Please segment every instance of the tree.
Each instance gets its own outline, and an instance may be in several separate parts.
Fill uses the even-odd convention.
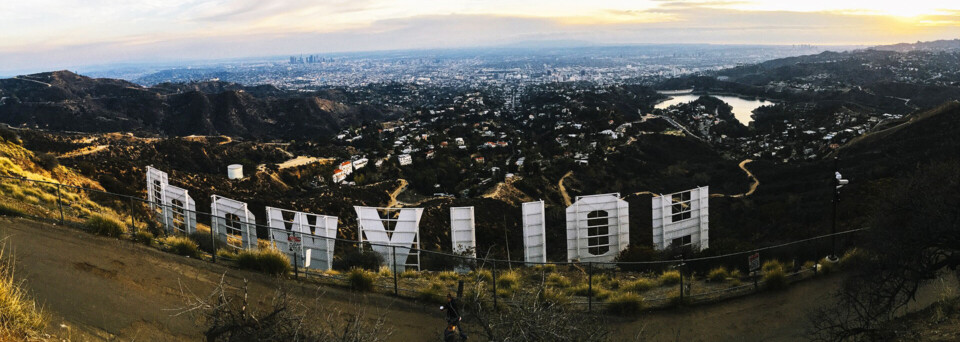
[[[821,341],[870,340],[885,339],[885,324],[914,299],[922,285],[935,279],[949,269],[960,279],[960,216],[960,162],[937,163],[923,168],[888,191],[890,193],[877,203],[871,226],[862,245],[866,255],[848,277],[836,295],[837,303],[811,313],[810,335],[812,339]]]

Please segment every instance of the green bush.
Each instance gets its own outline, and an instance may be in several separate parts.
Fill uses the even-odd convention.
[[[774,268],[769,271],[764,273],[763,279],[765,284],[765,287],[769,289],[781,289],[787,287],[787,281],[786,272],[781,268]]]
[[[126,232],[126,227],[118,221],[114,219],[100,215],[92,215],[85,223],[85,227],[90,231],[97,235],[113,237],[119,237]]]
[[[200,259],[201,254],[197,244],[187,237],[179,236],[170,236],[160,240],[163,250],[176,254],[193,258]]]
[[[446,294],[450,291],[442,281],[435,280],[430,282],[428,286],[421,287],[417,292],[417,298],[430,303],[443,304],[446,300]]]
[[[338,258],[334,258],[333,267],[334,269],[343,270],[348,270],[354,268],[360,268],[371,271],[378,271],[383,263],[383,259],[379,253],[371,252],[363,252],[354,249],[345,253]]]
[[[37,163],[39,165],[43,168],[47,170],[52,170],[60,165],[57,157],[49,153],[44,152],[36,155]]]
[[[620,288],[623,291],[635,293],[642,293],[651,289],[655,287],[656,285],[655,281],[650,279],[642,278],[637,279],[629,281],[624,281]]]
[[[377,278],[377,274],[371,271],[357,267],[350,269],[347,273],[347,277],[348,285],[352,290],[364,292],[372,292]]]
[[[664,271],[659,277],[659,282],[663,285],[672,285],[680,283],[681,277],[679,270],[670,270],[668,271]]]
[[[2,203],[0,203],[0,215],[4,216],[15,217],[24,217],[27,215],[22,210],[12,207]]]
[[[154,239],[154,235],[148,231],[142,230],[138,230],[133,236],[132,238],[134,242],[146,245],[148,246],[151,245]]]
[[[707,279],[712,282],[722,282],[726,280],[730,275],[727,269],[721,266],[713,269],[708,273]]]
[[[743,277],[741,272],[739,269],[735,269],[731,271],[730,270],[729,276],[735,280],[739,281],[742,277]]]
[[[272,275],[282,275],[291,271],[292,267],[288,258],[284,253],[274,248],[263,248],[265,249],[246,250],[242,250],[237,253],[237,263],[240,268],[253,270]]]
[[[557,273],[550,273],[546,278],[546,285],[559,288],[565,288],[571,286],[571,281],[566,277],[561,274]]]
[[[629,293],[621,293],[610,296],[606,301],[608,311],[614,314],[623,315],[630,315],[635,314],[641,311],[643,307],[643,298],[637,294],[627,292]]]

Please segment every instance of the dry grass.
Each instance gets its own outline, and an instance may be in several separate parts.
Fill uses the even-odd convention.
[[[668,270],[670,271],[665,271],[660,275],[659,280],[662,285],[670,285],[679,284],[681,277],[680,272],[676,270]]]
[[[0,341],[13,341],[34,340],[40,338],[45,322],[45,318],[35,302],[28,298],[20,283],[14,279],[15,259],[8,255],[5,247],[0,249]]]
[[[642,293],[656,287],[656,281],[654,280],[644,278],[640,278],[635,280],[630,281],[626,281],[621,284],[620,290],[627,292],[638,293]]]
[[[237,263],[240,268],[249,269],[273,275],[283,275],[289,273],[292,269],[289,258],[282,252],[274,248],[263,248],[265,249],[247,250],[242,250],[237,253]]]
[[[180,255],[198,259],[201,257],[200,251],[198,245],[192,240],[187,237],[181,236],[170,236],[160,240],[163,250]]]
[[[112,237],[119,237],[126,232],[126,226],[113,218],[101,215],[92,215],[85,223],[85,227],[94,234]]]

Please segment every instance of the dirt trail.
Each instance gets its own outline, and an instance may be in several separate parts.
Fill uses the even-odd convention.
[[[244,278],[250,281],[250,295],[262,304],[269,301],[278,285],[286,286],[292,296],[311,308],[328,305],[352,312],[359,303],[368,314],[385,316],[389,327],[395,331],[389,340],[406,341],[432,340],[444,323],[434,305],[419,304],[376,294],[357,294],[334,287],[320,287],[307,283],[276,279],[263,275],[165,253],[127,241],[98,237],[73,229],[29,220],[0,218],[0,236],[12,250],[17,259],[17,281],[24,280],[25,288],[49,316],[48,331],[61,337],[79,341],[94,340],[199,340],[201,331],[189,317],[175,315],[182,304],[181,288],[205,296],[222,277],[230,284],[241,284]],[[646,341],[712,341],[716,340],[757,341],[789,341],[801,339],[807,310],[832,301],[826,294],[840,286],[840,275],[797,283],[782,291],[768,292],[698,307],[652,312],[631,318],[610,317],[614,341],[631,340],[642,329]],[[919,305],[911,304],[911,310],[921,309],[939,296],[928,288],[920,292]],[[482,334],[475,322],[467,321],[464,328],[475,336]]]
[[[746,174],[752,181],[748,191],[744,193],[736,194],[710,194],[710,197],[716,198],[725,197],[736,198],[740,198],[752,195],[757,189],[760,183],[758,179],[746,168],[746,164],[753,162],[753,159],[746,159],[741,161],[738,165]],[[660,194],[648,191],[641,191],[626,195],[624,198],[628,196],[652,195],[655,197],[659,196]]]
[[[569,177],[573,175],[573,171],[569,171],[563,176],[562,176],[558,183],[558,187],[562,196],[564,203],[564,207],[569,207],[572,203],[571,198],[567,192],[563,184],[564,180]]]
[[[711,197],[721,197],[740,198],[752,195],[757,189],[760,183],[758,179],[746,168],[746,164],[753,162],[753,159],[746,159],[741,161],[738,165],[747,175],[752,181],[752,182],[748,191],[744,193],[738,194],[729,195],[721,194],[711,194]]]
[[[399,178],[398,180],[400,184],[393,192],[389,193],[390,200],[387,204],[386,208],[393,208],[399,206],[400,202],[397,200],[397,196],[405,190],[407,189],[408,183],[405,179]]]
[[[111,145],[99,145],[97,146],[89,146],[85,147],[65,153],[57,157],[59,158],[69,158],[86,155],[97,153],[107,149]]]
[[[278,280],[261,274],[233,269],[220,265],[165,253],[127,241],[97,237],[74,229],[26,220],[0,218],[0,235],[16,255],[18,280],[24,280],[25,287],[49,317],[48,331],[58,336],[80,341],[121,340],[165,341],[170,340],[198,340],[201,332],[190,317],[175,315],[182,304],[181,287],[201,296],[207,295],[222,276],[231,284],[239,286],[244,278],[250,281],[251,296],[261,302],[269,301],[278,285]],[[352,311],[353,303],[363,303],[368,314],[404,318],[389,320],[388,324],[397,331],[391,339],[416,341],[442,328],[443,321],[432,305],[428,307],[376,294],[357,294],[337,288],[323,287],[320,294],[316,285],[291,281],[281,281],[290,289],[290,293],[309,307],[318,308],[321,304]]]

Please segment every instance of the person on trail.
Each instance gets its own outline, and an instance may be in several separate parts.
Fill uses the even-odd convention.
[[[462,320],[459,303],[452,293],[447,293],[447,303],[440,308],[446,313],[446,318],[448,325],[447,331],[451,331],[453,329],[460,334],[461,341],[467,341],[467,336],[460,327],[460,321]]]

